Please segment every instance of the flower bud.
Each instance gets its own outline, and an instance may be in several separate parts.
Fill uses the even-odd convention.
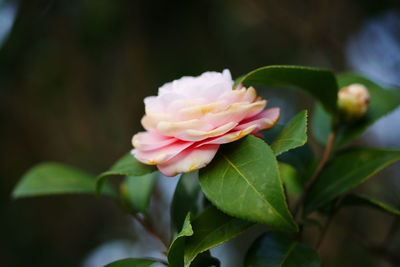
[[[357,119],[361,117],[365,114],[367,110],[369,105],[370,97],[368,90],[364,85],[360,84],[352,84],[345,87],[340,90],[338,94],[338,107],[340,112],[343,117],[343,119],[347,121],[351,121]]]

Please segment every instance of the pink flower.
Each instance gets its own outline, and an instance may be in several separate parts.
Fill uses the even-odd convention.
[[[134,147],[132,154],[140,161],[146,164],[157,165],[158,169],[166,176],[174,176],[180,173],[189,172],[199,169],[207,165],[214,157],[220,145],[235,141],[249,134],[261,135],[260,131],[274,126],[279,118],[280,108],[264,109],[267,102],[256,95],[254,87],[232,89],[234,83],[229,70],[225,70],[221,73],[215,72],[207,72],[197,77],[185,77],[163,85],[159,90],[158,95],[145,98],[145,114],[141,122],[147,132],[140,132],[133,136],[132,143]]]

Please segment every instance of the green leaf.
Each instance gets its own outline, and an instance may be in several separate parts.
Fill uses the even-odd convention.
[[[121,190],[124,196],[128,201],[130,205],[134,211],[144,213],[142,214],[147,214],[149,204],[151,195],[153,188],[158,176],[158,172],[155,172],[141,176],[127,176],[124,182],[121,186]]]
[[[152,259],[147,259],[131,258],[127,258],[125,259],[119,260],[108,264],[103,267],[148,267],[159,261],[157,261]]]
[[[128,153],[120,159],[108,170],[104,172],[97,177],[96,184],[96,192],[99,194],[101,191],[103,185],[108,177],[112,175],[133,176],[141,176],[156,171],[156,167],[152,165],[146,165],[138,161],[131,153]]]
[[[259,237],[252,245],[246,254],[244,266],[247,267],[290,267],[294,266],[299,267],[315,267],[320,266],[320,260],[317,252],[313,248],[297,242],[293,240],[286,234],[278,232],[267,232],[267,233]]]
[[[262,131],[262,133],[264,137],[264,141],[268,144],[272,144],[273,142],[278,136],[283,129],[284,127],[284,125],[278,124],[277,123],[274,127],[266,130]]]
[[[400,150],[389,150],[381,149],[367,148],[365,149],[353,149],[345,151],[339,154],[327,164],[311,187],[305,199],[305,213],[308,213],[324,205],[363,182],[371,176],[390,164],[400,159]]]
[[[325,111],[320,103],[316,103],[315,107],[312,114],[313,114],[311,123],[313,137],[322,145],[326,145],[329,135],[332,130],[332,120],[330,115]],[[338,138],[338,132],[335,137]]]
[[[310,94],[323,104],[326,110],[335,115],[337,108],[337,98],[338,88],[335,76],[331,71],[308,67],[296,66],[267,66],[255,70],[242,77],[239,83],[246,85],[278,86],[287,86],[302,89]]]
[[[335,149],[347,144],[363,133],[367,128],[382,117],[393,111],[397,107],[400,105],[400,92],[392,90],[387,90],[367,79],[359,75],[348,73],[337,75],[337,77],[340,88],[347,86],[354,83],[358,83],[362,84],[368,88],[370,95],[370,105],[364,117],[357,121],[341,125],[338,130],[335,141],[334,146]],[[322,144],[326,144],[331,128],[331,118],[321,106],[317,105],[314,111],[312,122],[312,128],[314,137]]]
[[[281,162],[286,163],[292,166],[301,174],[304,183],[304,178],[308,178],[311,174],[309,173],[314,170],[314,165],[318,164],[318,160],[315,157],[314,153],[308,143],[304,144],[306,145],[301,146],[279,156],[278,159]]]
[[[190,264],[190,267],[208,267],[213,266],[220,267],[220,261],[216,258],[211,256],[210,252],[209,251],[205,251],[197,256],[195,260]]]
[[[171,244],[167,255],[169,265],[172,267],[183,267],[184,265],[184,255],[185,241],[185,237],[193,235],[193,231],[190,220],[190,213],[188,213],[186,217],[181,231],[175,238]]]
[[[226,213],[232,216],[256,222],[264,223],[288,231],[297,231],[297,226],[293,219],[291,214],[288,209],[279,174],[278,164],[274,155],[270,147],[260,139],[253,136],[248,136],[238,141],[222,146],[214,159],[207,167],[200,170],[200,184],[203,192],[208,199],[217,207]]]
[[[185,238],[184,261],[184,267],[189,266],[194,259],[201,253],[225,242],[237,236],[255,224],[250,222],[228,216],[216,209],[215,207],[211,206],[202,213],[193,221],[192,226],[194,234],[192,236]]]
[[[61,194],[95,194],[95,176],[74,167],[59,163],[51,162],[46,162],[36,165],[25,173],[12,192],[12,197],[17,198],[39,196]],[[116,196],[115,191],[107,184],[103,193],[112,196]]]
[[[171,217],[174,231],[177,232],[182,229],[183,223],[188,212],[196,216],[200,210],[201,206],[201,199],[202,195],[198,179],[198,172],[191,172],[182,174],[178,183],[176,187],[174,195],[171,206]]]
[[[389,213],[396,215],[400,215],[400,210],[392,206],[374,198],[366,195],[360,194],[349,194],[344,197],[340,202],[340,207],[347,206],[364,206],[374,208],[380,210],[384,212]]]
[[[303,145],[307,142],[307,110],[303,110],[289,121],[274,141],[271,145],[271,149],[273,150],[275,155],[277,156],[292,149],[299,147]]]
[[[302,192],[303,188],[303,182],[302,182],[300,173],[293,167],[290,165],[285,163],[279,162],[279,165],[280,175],[283,182],[285,184],[286,190],[289,196],[293,196],[295,197],[299,196]]]

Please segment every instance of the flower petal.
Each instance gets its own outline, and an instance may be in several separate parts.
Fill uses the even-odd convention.
[[[186,130],[190,129],[191,130],[204,131],[208,131],[212,129],[212,125],[198,119],[192,119],[194,120],[180,121],[175,122],[167,121],[162,121],[158,122],[157,127],[157,131],[162,134],[168,136],[175,136],[181,139],[185,140],[187,139],[181,138],[178,135]]]
[[[257,126],[255,130],[255,131],[259,131],[267,129],[274,127],[278,120],[280,116],[280,109],[278,108],[270,108],[258,114],[257,115],[245,120],[238,125],[232,130],[243,130],[253,125]]]
[[[140,150],[138,149],[134,149],[131,153],[140,161],[146,164],[153,165],[163,163],[169,160],[180,153],[187,148],[193,144],[193,142],[187,142],[179,140],[178,140],[173,143],[161,148],[147,151]]]
[[[225,124],[229,122],[239,122],[246,118],[251,117],[259,113],[263,110],[266,105],[266,100],[257,101],[252,103],[244,102],[240,102],[231,104],[228,108],[223,111],[216,113],[206,113],[202,120],[217,127],[221,125]]]
[[[183,151],[168,161],[157,165],[158,169],[165,175],[171,177],[181,173],[187,172],[191,172],[199,169],[205,166],[212,160],[216,153],[220,145],[214,144],[210,145],[205,145],[201,147],[197,148],[189,148]]]
[[[257,127],[257,125],[252,125],[247,128],[242,130],[241,130],[230,132],[221,136],[217,137],[218,138],[209,139],[196,145],[196,147],[199,147],[204,145],[213,144],[224,144],[236,141],[245,136],[253,132]]]
[[[233,129],[239,123],[233,122],[231,122],[209,131],[205,131],[193,130],[191,129],[183,131],[177,134],[176,135],[177,138],[188,141],[199,141],[212,137],[218,136],[226,133]]]
[[[132,141],[132,145],[137,149],[144,150],[142,151],[152,150],[166,146],[176,141],[177,139],[173,137],[169,137],[157,134],[156,132],[140,132],[133,136]]]

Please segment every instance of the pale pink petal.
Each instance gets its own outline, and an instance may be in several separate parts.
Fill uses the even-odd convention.
[[[150,112],[146,112],[146,113],[141,120],[141,123],[145,129],[149,131],[153,131],[157,130],[157,126],[160,121],[171,121],[173,120],[173,116],[171,114],[167,113],[160,113]]]
[[[258,97],[254,88],[246,88],[240,85],[236,89],[232,89],[234,83],[228,69],[221,73],[215,72],[207,72],[197,77],[183,77],[160,87],[157,96],[145,98],[145,115],[142,119],[142,125],[149,132],[142,132],[135,135],[131,141],[135,148],[132,152],[138,160],[147,164],[157,165],[161,172],[168,176],[173,176],[179,173],[194,171],[205,166],[211,161],[218,149],[219,145],[235,141],[249,134],[259,135],[261,130],[273,127],[279,118],[279,109],[271,109],[264,111],[267,101]]]
[[[194,171],[206,166],[214,157],[219,147],[216,143],[211,145],[205,145],[201,147],[197,148],[189,148],[183,151],[168,161],[157,165],[158,169],[165,175],[171,177],[181,173]]]
[[[248,89],[247,89],[243,87],[239,88],[234,89],[236,90],[231,90],[221,95],[220,95],[218,99],[221,100],[225,101],[229,105],[233,103],[242,102],[246,102],[251,103],[255,101],[257,97],[256,91],[253,87],[249,87]]]
[[[217,113],[208,113],[201,119],[210,124],[212,124],[216,127],[225,124],[229,122],[239,122],[248,117],[251,117],[259,113],[263,110],[266,105],[266,100],[261,100],[263,101],[258,101],[253,103],[249,103],[245,102],[234,103],[225,110]]]
[[[193,142],[188,142],[177,140],[177,141],[164,147],[152,150],[146,151],[141,150],[137,149],[132,150],[132,154],[140,161],[147,164],[152,165],[160,164],[169,160],[180,153],[187,148],[193,144]]]
[[[244,130],[253,125],[257,126],[255,130],[256,131],[258,131],[268,129],[274,127],[278,120],[280,115],[280,109],[278,108],[272,108],[264,111],[260,113],[255,116],[250,118],[243,121],[237,126],[232,130]]]
[[[234,122],[231,122],[209,131],[203,131],[195,130],[191,129],[185,130],[177,134],[176,133],[176,137],[182,140],[189,141],[200,141],[209,138],[221,135],[226,133],[233,129],[238,123]]]
[[[183,108],[180,112],[185,116],[188,118],[194,119],[198,119],[208,113],[212,113],[219,112],[223,110],[226,104],[222,101],[217,101],[219,102],[214,102],[210,103],[195,105],[190,105],[187,107]]]
[[[176,141],[177,139],[173,137],[169,137],[161,135],[155,132],[140,132],[133,136],[132,141],[132,145],[137,149],[144,150],[142,151],[153,150],[168,145]]]
[[[251,133],[256,130],[257,126],[258,125],[252,125],[247,128],[242,130],[241,130],[230,132],[216,138],[208,139],[203,142],[196,143],[196,147],[199,147],[204,145],[213,144],[223,144],[233,142]]]
[[[162,121],[158,122],[156,130],[161,134],[168,136],[174,136],[179,138],[185,140],[187,139],[181,138],[178,135],[187,130],[208,131],[213,129],[212,125],[201,120],[197,119],[192,119],[194,120],[180,121],[175,122],[167,121]]]

